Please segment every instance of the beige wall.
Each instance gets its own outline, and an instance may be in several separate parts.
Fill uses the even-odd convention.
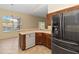
[[[74,6],[74,5],[78,5],[76,4],[48,4],[48,13],[54,12],[59,10],[63,9]]]
[[[2,16],[11,16],[12,15],[21,17],[22,25],[22,29],[33,28],[37,28],[38,26],[38,21],[40,18],[33,16],[28,15],[26,14],[15,12],[10,11],[2,9],[0,9],[0,39],[4,39],[13,37],[18,36],[18,32],[6,32],[6,33],[2,31]]]

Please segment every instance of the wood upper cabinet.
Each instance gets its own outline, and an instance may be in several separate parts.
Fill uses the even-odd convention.
[[[38,45],[42,45],[43,41],[42,43],[43,39],[42,41],[43,37],[41,32],[36,32],[35,35],[35,44]]]
[[[51,25],[51,18],[53,18],[49,15],[47,15],[45,23],[46,23],[46,28],[49,28],[47,27]]]
[[[26,46],[25,47],[26,43],[25,44],[26,35],[24,34],[25,35],[19,34],[19,47],[21,50],[25,50],[25,48]]]

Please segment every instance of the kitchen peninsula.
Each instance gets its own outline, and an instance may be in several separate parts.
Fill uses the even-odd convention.
[[[51,31],[46,29],[46,30],[33,29],[31,30],[25,30],[24,32],[24,30],[19,33],[19,48],[22,50],[24,50],[32,47],[36,45],[43,45],[49,48],[50,50],[51,48]]]

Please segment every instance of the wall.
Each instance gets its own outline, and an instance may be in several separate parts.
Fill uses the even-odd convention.
[[[0,9],[0,39],[4,39],[13,37],[18,36],[18,32],[10,32],[6,33],[2,31],[2,16],[9,16],[13,15],[16,16],[20,16],[21,17],[22,25],[22,29],[33,28],[37,28],[38,26],[38,21],[40,18],[33,16],[32,16],[25,14],[11,11],[2,9]]]

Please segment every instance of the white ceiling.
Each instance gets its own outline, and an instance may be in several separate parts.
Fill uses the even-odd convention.
[[[45,17],[48,13],[48,5],[46,4],[0,4],[0,8],[1,8],[13,11],[24,13],[32,15],[41,17]]]
[[[49,13],[53,12],[66,8],[76,5],[77,4],[0,4],[0,8],[1,8],[13,11],[24,13],[29,14],[35,16],[44,17]]]

